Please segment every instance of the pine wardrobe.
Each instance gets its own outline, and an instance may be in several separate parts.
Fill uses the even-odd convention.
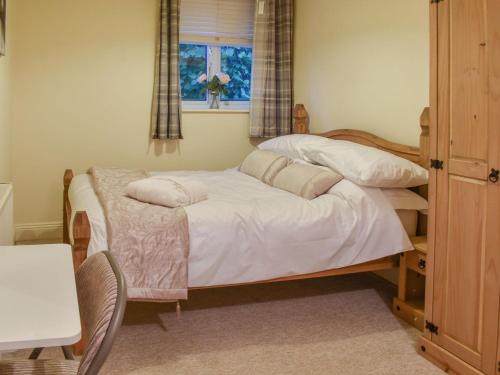
[[[500,183],[499,179],[500,159],[500,0],[431,0],[430,8],[431,32],[431,134],[429,198],[430,206],[429,215],[425,321],[426,328],[418,348],[421,354],[449,373],[458,374],[500,374],[499,326],[500,278]]]

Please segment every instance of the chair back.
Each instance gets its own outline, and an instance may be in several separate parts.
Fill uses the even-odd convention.
[[[111,349],[114,340],[121,325],[126,305],[127,296],[125,279],[115,260],[108,250],[91,256],[79,268],[76,273],[76,282],[82,327],[82,338],[86,341],[87,345],[81,359],[77,375],[96,375],[104,363]]]

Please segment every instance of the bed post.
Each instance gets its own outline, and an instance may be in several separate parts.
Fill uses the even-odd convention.
[[[71,221],[71,217],[72,211],[68,196],[69,187],[74,176],[73,171],[69,169],[65,171],[63,182],[64,182],[63,207],[63,237],[64,243],[70,244],[69,230],[72,230],[73,238],[73,263],[75,272],[85,260],[87,256],[87,251],[90,239],[91,233],[90,223],[87,215],[85,211],[79,211],[75,213],[72,228],[69,228]]]
[[[75,215],[71,229],[73,234],[73,244],[72,248],[73,252],[73,262],[75,273],[87,257],[87,250],[90,239],[91,231],[88,217],[85,211],[80,211],[75,213]],[[63,201],[63,239],[65,244],[71,244],[69,233],[71,221],[72,210],[68,195],[69,187],[75,174],[69,169],[65,171],[63,181],[64,186]],[[78,343],[73,346],[73,351],[75,355],[82,355],[86,344],[85,338],[82,338]]]
[[[420,117],[420,125],[421,129],[420,142],[420,163],[424,168],[428,169],[430,164],[430,107],[425,107]],[[422,235],[427,234],[427,224],[428,216],[419,213],[418,222],[417,234]],[[428,185],[425,185],[418,188],[418,193],[422,196],[427,199],[428,197]]]
[[[420,117],[420,124],[421,130],[420,141],[420,145],[421,165],[428,169],[430,161],[429,162],[430,155],[430,107],[425,107]]]
[[[68,208],[69,201],[68,197],[68,193],[69,187],[74,176],[73,171],[69,169],[65,171],[63,179],[64,192],[63,195],[63,242],[66,244],[70,244],[70,241],[68,228],[70,211]]]
[[[293,111],[293,116],[294,120],[293,127],[293,133],[296,134],[308,134],[309,132],[308,121],[308,113],[303,104],[296,104]]]
[[[75,273],[85,260],[87,256],[87,251],[91,233],[89,220],[85,211],[77,211],[73,220],[73,253],[73,262]],[[78,356],[82,355],[87,345],[87,337],[82,336],[81,340],[73,346],[73,353]],[[68,218],[68,223],[70,222]]]
[[[74,241],[73,248],[73,260],[75,272],[85,260],[87,257],[87,251],[90,240],[91,232],[90,223],[87,215],[85,211],[77,211],[75,215],[73,222],[73,237]]]

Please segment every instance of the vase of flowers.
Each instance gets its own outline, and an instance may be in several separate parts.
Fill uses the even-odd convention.
[[[219,109],[220,105],[220,95],[222,94],[227,95],[228,93],[227,85],[231,80],[230,76],[222,72],[218,72],[210,80],[205,73],[198,77],[198,82],[202,87],[202,92],[206,91],[210,94],[209,101],[209,109]]]

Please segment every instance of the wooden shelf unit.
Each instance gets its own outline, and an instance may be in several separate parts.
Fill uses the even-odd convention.
[[[415,250],[400,254],[400,261],[398,291],[398,296],[393,299],[393,313],[408,323],[423,331],[425,323],[424,318],[426,261],[427,251],[427,236],[415,236],[411,240]]]

